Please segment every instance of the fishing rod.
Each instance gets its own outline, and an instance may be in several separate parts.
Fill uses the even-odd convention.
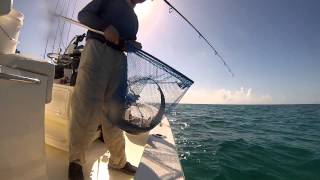
[[[233,77],[234,77],[234,73],[232,71],[230,67],[226,62],[224,59],[218,52],[210,42],[196,27],[179,11],[169,2],[167,0],[163,0],[170,8],[170,13],[172,9],[173,10],[181,16],[179,17],[181,17],[196,31],[200,38],[202,38],[211,48],[214,52],[215,55],[219,57],[219,58],[222,62],[225,67],[226,67],[228,71],[231,75]]]

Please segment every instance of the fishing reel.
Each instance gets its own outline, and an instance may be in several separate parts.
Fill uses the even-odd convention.
[[[70,83],[70,86],[74,86],[76,82],[78,68],[80,63],[81,53],[83,51],[84,47],[83,45],[79,45],[84,39],[86,36],[86,34],[81,34],[83,35],[78,35],[73,38],[65,50],[64,53],[61,53],[61,49],[58,53],[48,53],[47,56],[55,65],[55,79],[61,79],[61,83],[63,84]],[[67,71],[69,70],[70,77],[65,74],[66,69]]]

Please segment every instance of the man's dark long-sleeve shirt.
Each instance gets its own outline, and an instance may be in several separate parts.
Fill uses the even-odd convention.
[[[110,25],[114,26],[118,31],[121,39],[128,40],[136,40],[136,36],[138,29],[138,20],[136,15],[133,9],[126,0],[93,0],[85,7],[80,11],[78,15],[78,19],[81,23],[90,27],[97,30],[103,31]],[[97,39],[102,42],[105,42],[105,38],[101,35],[90,31],[88,31],[87,37],[88,39],[92,38]]]

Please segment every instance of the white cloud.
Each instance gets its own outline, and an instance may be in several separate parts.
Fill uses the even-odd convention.
[[[187,103],[208,104],[270,104],[273,102],[271,96],[267,94],[263,95],[258,95],[253,92],[252,88],[243,88],[242,86],[239,90],[217,89],[219,90],[203,89],[191,89],[185,96],[182,100],[181,103]]]

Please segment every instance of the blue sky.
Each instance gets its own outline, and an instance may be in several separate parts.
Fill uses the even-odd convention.
[[[158,57],[174,67],[195,81],[194,85],[182,101],[186,103],[251,104],[264,104],[320,103],[320,25],[319,21],[320,13],[320,2],[316,0],[303,1],[299,0],[173,0],[169,1],[178,8],[209,39],[231,67],[236,77],[231,77],[219,60],[210,49],[184,21],[174,13],[169,13],[168,7],[160,0],[148,1],[144,4],[136,8],[140,19],[140,27],[138,38],[143,44],[143,49]],[[14,1],[14,7],[25,14],[25,24],[20,36],[21,43],[18,47],[22,52],[39,56],[43,55],[47,36],[50,29],[55,30],[56,26],[50,26],[48,10],[54,8],[54,3],[49,4],[42,0],[25,0],[21,1]],[[76,12],[90,1],[82,0],[75,5]],[[85,30],[72,26],[70,37]]]

